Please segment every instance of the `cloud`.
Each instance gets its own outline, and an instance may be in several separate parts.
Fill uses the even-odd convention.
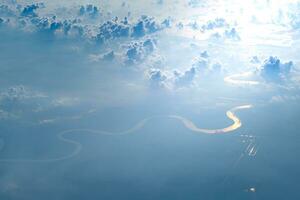
[[[235,28],[230,28],[232,29],[227,29],[224,31],[220,33],[218,32],[214,32],[216,33],[211,34],[211,38],[214,40],[220,41],[221,39],[221,41],[224,40],[222,41],[229,39],[233,41],[240,41],[241,39],[240,35],[239,34]]]
[[[104,54],[101,59],[104,61],[110,61],[114,60],[115,56],[115,55],[114,51],[109,51],[109,52]]]
[[[266,60],[265,60],[264,64],[261,66],[260,71],[261,76],[267,80],[268,81],[278,81],[283,79],[287,77],[290,73],[291,69],[293,65],[293,62],[291,61],[284,63],[280,62],[282,61],[276,57],[271,56]]]
[[[199,57],[197,57],[195,58],[193,64],[191,65],[201,71],[203,71],[207,70],[210,64],[210,62],[209,57],[207,52],[205,53],[206,52],[202,52]]]
[[[203,31],[203,32],[208,30],[212,30],[218,28],[228,27],[229,25],[224,18],[216,18],[216,19],[208,21],[207,23],[201,26],[201,31]]]
[[[37,4],[31,4],[33,5],[28,5],[24,7],[22,13],[21,11],[21,16],[30,17],[36,17],[38,16],[35,11],[39,8],[39,5]]]
[[[252,64],[257,64],[261,62],[259,58],[257,57],[259,56],[253,56],[250,61]]]
[[[160,52],[154,51],[156,52],[151,53],[148,58],[146,63],[145,64],[151,68],[164,68],[166,65],[166,58],[159,53]]]
[[[224,36],[226,36],[226,38],[229,38],[235,40],[240,40],[241,39],[238,33],[235,28],[230,28],[232,29],[226,30],[225,29]]]
[[[100,13],[99,9],[98,7],[91,4],[89,4],[85,6],[84,5],[80,6],[78,13],[79,16],[88,16],[92,18],[93,18],[97,17]]]
[[[114,51],[113,50],[109,50],[111,51],[108,51],[102,54],[97,55],[93,54],[88,57],[90,57],[90,61],[95,62],[103,61],[108,62],[110,62],[114,60],[116,56]]]
[[[230,28],[230,24],[223,18],[216,18],[212,20],[209,20],[205,23],[201,25],[198,21],[193,21],[188,23],[187,26],[194,30],[199,30],[203,33],[207,32],[211,32],[215,30],[219,30],[227,28]],[[177,25],[177,27],[180,29],[182,29],[184,25],[182,24],[184,23],[180,22]]]
[[[112,39],[124,37],[128,37],[130,34],[130,26],[128,23],[128,22],[127,18],[123,18],[125,19],[119,22],[117,17],[115,20],[109,21],[106,22],[99,27],[99,32],[96,37],[97,42],[102,44],[103,43],[107,40]]]
[[[277,20],[276,18],[275,22],[279,22],[282,25],[287,26],[287,25],[291,28],[297,30],[300,28],[300,5],[299,1],[293,1],[295,2],[290,2],[285,5],[284,7],[279,10],[278,11]]]
[[[30,90],[30,89],[22,85],[16,85],[18,86],[14,86],[10,87],[4,91],[0,93],[0,100],[6,100],[17,101],[21,101],[26,99],[37,98],[42,98],[46,97],[44,94]]]
[[[3,90],[0,93],[0,120],[13,120],[14,122],[18,122],[32,124],[43,124],[47,123],[60,122],[63,120],[71,120],[80,119],[84,115],[94,111],[91,109],[87,111],[82,111],[82,102],[80,98],[72,96],[50,95],[46,95],[29,87],[21,85],[16,85]],[[78,110],[82,113],[78,114],[74,114],[73,110]]]
[[[148,70],[146,70],[146,77],[152,89],[166,89],[169,91],[174,91],[181,88],[187,88],[193,85],[195,79],[197,74],[197,72],[196,68],[192,67],[182,72],[178,70],[173,71],[154,68],[152,68]]]
[[[165,88],[166,86],[167,75],[159,69],[149,69],[147,73],[147,77],[150,83],[151,88],[157,89],[161,88]]]
[[[200,56],[203,58],[207,59],[209,56],[207,51],[202,51],[204,52],[201,52]]]
[[[0,5],[0,16],[11,17],[15,15],[15,12],[10,6],[6,5]]]
[[[272,96],[270,100],[270,103],[280,103],[293,102],[291,101],[298,102],[300,99],[300,95],[274,95],[276,96]]]
[[[126,16],[123,20],[119,21],[118,17],[117,17],[113,20],[108,21],[101,25],[99,29],[99,33],[97,34],[96,38],[99,43],[104,43],[106,40],[120,38],[126,38],[131,37],[137,39],[137,38],[141,38],[147,35],[152,34],[170,26],[170,19],[166,19],[162,22],[160,23],[156,22],[154,18],[144,15],[135,23],[130,23]]]
[[[212,64],[211,69],[212,72],[216,74],[217,74],[221,73],[223,69],[222,70],[222,65],[220,63],[216,62],[217,63]]]
[[[193,61],[191,66],[199,73],[199,76],[201,80],[207,79],[208,80],[214,78],[212,79],[218,78],[218,79],[226,73],[226,71],[223,66],[222,62],[220,62],[209,55],[208,51],[202,51],[199,56],[196,57]]]
[[[200,53],[200,56],[196,57],[192,65],[195,69],[199,70],[200,73],[204,75],[214,74],[219,73],[222,71],[222,66],[221,64],[217,62],[213,62],[209,55],[207,51],[204,51]]]
[[[94,61],[100,61],[102,66],[115,64],[120,66],[135,65],[139,72],[151,69],[157,69],[151,71],[149,81],[159,83],[155,85],[170,85],[175,87],[185,87],[193,84],[197,78],[202,80],[215,78],[211,74],[218,74],[223,71],[224,67],[230,65],[235,66],[236,62],[228,64],[224,62],[232,49],[228,49],[228,54],[219,50],[224,47],[222,42],[218,43],[218,46],[211,46],[206,39],[208,35],[215,34],[215,38],[234,40],[240,40],[239,32],[244,30],[232,26],[225,15],[217,18],[205,18],[212,20],[204,21],[202,24],[200,20],[193,24],[197,31],[191,31],[201,35],[200,40],[196,37],[194,41],[198,45],[192,53],[184,50],[185,46],[181,46],[182,42],[186,45],[190,43],[190,37],[182,39],[182,37],[169,37],[169,31],[159,32],[171,26],[173,19],[162,17],[151,17],[149,13],[141,16],[140,13],[136,13],[132,10],[132,15],[127,15],[127,10],[130,6],[123,8],[118,5],[122,11],[120,13],[112,11],[110,16],[102,10],[102,7],[90,4],[86,5],[73,5],[57,11],[56,7],[54,11],[49,12],[50,8],[44,9],[38,4],[31,4],[17,9],[7,6],[2,8],[6,13],[1,23],[5,23],[9,16],[20,23],[25,22],[24,28],[15,28],[16,32],[20,30],[30,31],[34,32],[33,36],[37,41],[42,33],[52,33],[50,34],[45,34],[45,38],[51,35],[54,42],[51,48],[58,49],[59,45],[64,46],[70,45],[79,48],[77,56],[90,56],[89,58]],[[76,68],[78,65],[72,63],[72,66],[63,67],[64,69],[71,68],[74,74],[80,74],[91,73],[85,68],[84,70]],[[194,58],[197,51],[203,48],[208,49],[209,53],[204,50],[193,62],[189,61]],[[62,75],[55,78],[54,82],[61,83],[57,80],[67,75],[62,73]],[[68,65],[63,57],[57,60],[62,60],[61,65]],[[90,66],[96,65],[100,66],[100,63],[88,62]],[[57,61],[54,57],[53,62],[49,59],[50,66]],[[180,19],[184,23],[189,22],[188,19]],[[74,82],[79,82],[77,77],[74,76]],[[118,71],[114,69],[114,73],[124,73]],[[218,56],[219,60],[215,60],[214,55]],[[65,16],[60,13],[63,10],[65,11]],[[63,55],[67,51],[60,50]],[[114,18],[113,14],[120,15]],[[36,56],[44,56],[37,53]],[[72,54],[68,59],[72,60]],[[43,46],[46,50],[49,47]],[[124,75],[124,79],[129,78]],[[82,59],[84,64],[86,60]],[[121,80],[125,82],[129,80]],[[183,47],[180,51],[177,50]],[[157,7],[162,6],[153,5]]]
[[[98,45],[112,42],[112,40],[122,38],[133,39],[141,38],[157,32],[169,27],[172,21],[168,18],[158,22],[154,17],[143,15],[138,19],[131,22],[125,16],[121,21],[117,16],[110,20],[106,20],[109,16],[100,15],[100,9],[96,6],[89,4],[85,6],[81,6],[75,15],[72,14],[72,10],[65,8],[64,13],[71,13],[69,17],[60,17],[54,13],[47,13],[48,10],[38,13],[39,9],[44,8],[44,4],[39,3],[37,4],[32,4],[24,6],[18,5],[19,10],[13,10],[7,5],[1,5],[0,10],[1,24],[7,21],[7,24],[15,28],[19,28],[23,31],[46,33],[51,33],[53,36],[58,35],[73,38],[84,39],[89,45],[91,42]],[[104,21],[99,26],[98,21],[91,21],[84,19],[84,15],[90,18],[101,17],[100,21]]]
[[[196,8],[204,5],[204,1],[202,0],[189,0],[188,2],[188,6],[193,7],[191,8]]]
[[[68,107],[72,106],[77,105],[79,104],[80,100],[79,98],[63,97],[60,97],[55,99],[53,99],[51,104],[56,107]]]
[[[24,112],[31,112],[41,106],[41,104],[46,103],[48,97],[42,93],[29,89],[29,88],[22,85],[18,85],[16,86],[12,86],[8,88],[0,93],[0,105],[1,115],[3,116],[5,115],[7,119],[10,116],[14,118]]]
[[[132,36],[138,38],[138,37],[142,37],[145,36],[146,32],[145,28],[144,23],[143,21],[139,21],[136,25],[133,26]]]
[[[156,40],[155,40],[148,38],[148,39],[138,42],[134,42],[132,43],[127,47],[125,60],[125,64],[137,64],[142,61],[146,59],[154,50],[156,45]]]
[[[156,32],[170,26],[170,21],[167,19],[164,20],[161,24],[157,23],[153,17],[148,17],[150,16],[143,15],[139,21],[132,27],[132,36],[137,38],[145,36],[147,34],[155,33]]]
[[[174,72],[175,80],[175,85],[179,87],[186,86],[190,85],[193,81],[196,75],[196,71],[195,67],[191,67],[190,69],[186,71],[182,74],[176,71]]]

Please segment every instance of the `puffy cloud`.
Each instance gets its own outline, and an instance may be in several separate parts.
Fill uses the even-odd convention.
[[[206,51],[202,51],[204,52],[201,52],[200,56],[203,58],[208,58],[209,56],[208,52]]]
[[[193,67],[204,77],[210,77],[213,75],[219,75],[223,73],[224,71],[224,70],[221,63],[214,61],[209,55],[207,51],[204,51],[200,53],[200,56],[196,57],[194,60],[192,64],[192,68]]]
[[[201,52],[199,57],[195,58],[194,62],[193,62],[192,66],[202,72],[208,69],[209,65],[210,65],[210,61],[209,56],[207,51],[202,51],[204,52]]]
[[[180,22],[176,24],[176,27],[181,30],[182,28],[183,30],[184,26],[182,22]]]
[[[118,18],[114,19],[116,20],[108,21],[106,22],[99,27],[99,32],[96,37],[97,41],[101,43],[102,43],[106,40],[111,39],[123,37],[128,37],[130,33],[130,26],[129,26],[127,18],[125,18],[122,21],[118,22]]]
[[[166,83],[165,82],[167,79],[167,75],[159,69],[149,69],[147,73],[147,77],[150,83],[150,86],[153,88],[164,88],[166,87]]]
[[[152,70],[150,74],[154,76],[148,79],[155,83],[150,84],[153,86],[163,86],[166,88],[171,89],[186,88],[194,85],[195,81],[199,74],[199,79],[205,80],[218,77],[218,76],[223,74],[224,70],[221,64],[217,62],[211,62],[207,51],[203,51],[200,55],[190,67],[184,70],[176,70],[172,73],[170,69],[162,71],[158,69]]]
[[[193,64],[191,65],[201,71],[206,70],[208,67],[210,63],[208,59],[201,56],[197,58],[196,58]]]
[[[62,35],[72,37],[82,37],[84,33],[84,27],[78,24],[78,21],[74,20],[73,21],[69,20],[62,20],[64,21],[57,20],[56,16],[52,16],[54,17],[36,17],[30,20],[30,23],[36,27],[36,31],[40,32],[41,33],[49,33],[53,36],[58,35]]]
[[[161,24],[157,23],[153,17],[146,16],[142,16],[136,23],[130,24],[127,18],[126,17],[121,21],[116,17],[114,20],[108,21],[101,25],[99,29],[99,33],[97,34],[96,38],[99,43],[103,43],[107,40],[112,39],[126,37],[140,38],[145,36],[149,34],[151,34],[168,27],[170,26],[170,21],[169,19],[165,19]]]
[[[24,7],[22,13],[21,11],[21,16],[30,17],[36,17],[38,16],[35,11],[39,8],[39,5],[37,4],[34,4],[30,5],[26,5],[28,6]]]
[[[258,56],[253,56],[250,61],[251,63],[256,64],[260,63],[260,58],[259,60]]]
[[[231,29],[225,31],[224,34],[226,37],[234,40],[240,40],[240,37],[238,33],[235,28],[231,28]]]
[[[214,73],[218,73],[222,72],[222,65],[220,63],[216,62],[217,63],[212,64],[211,69],[212,72]]]
[[[197,22],[192,22],[187,25],[192,28],[194,30],[198,30],[199,26]]]
[[[231,27],[230,26],[224,18],[215,18],[215,19],[207,21],[205,24],[199,24],[199,22],[195,21],[190,22],[186,25],[188,26],[194,30],[200,30],[201,32],[212,31],[216,29],[227,28]],[[183,28],[183,25],[181,21],[177,26],[179,28]]]
[[[239,34],[235,28],[231,28],[226,30],[222,33],[216,32],[211,35],[212,40],[213,39],[222,40],[230,39],[231,40],[238,41],[242,39],[240,38]]]
[[[168,70],[164,70],[155,68],[152,68],[146,71],[146,77],[150,84],[150,87],[154,89],[165,89],[172,90],[178,88],[189,87],[193,82],[196,76],[197,72],[196,68],[192,67],[186,70],[187,71],[181,72],[176,70],[172,72]]]
[[[299,10],[300,12],[300,7],[299,5],[299,9],[297,14],[295,13],[290,16],[291,21],[290,22],[291,26],[295,29],[299,29],[300,27],[300,17]]]
[[[270,56],[264,63],[261,67],[260,71],[262,78],[263,76],[266,80],[273,81],[280,80],[284,78],[289,75],[290,72],[293,65],[293,62],[291,61],[284,63],[283,63],[276,57]]]
[[[295,1],[293,2],[289,2],[285,5],[288,5],[284,7],[279,10],[278,9],[278,14],[277,19],[273,20],[276,22],[279,22],[280,24],[285,26],[288,25],[293,29],[294,29],[298,30],[300,27],[300,3],[299,1]]]
[[[78,13],[79,16],[89,15],[88,16],[93,18],[97,17],[100,13],[99,9],[98,7],[91,4],[87,4],[89,5],[83,6],[84,5],[80,6]]]
[[[128,47],[126,51],[126,59],[125,63],[128,64],[136,64],[141,61],[147,58],[149,54],[151,54],[154,50],[156,41],[152,39],[147,39],[144,41],[131,43]]]
[[[159,53],[160,52],[154,52],[156,53],[152,53],[147,60],[147,66],[149,66],[151,68],[164,68],[162,67],[166,66],[166,58]]]
[[[117,16],[112,20],[107,20],[108,17],[111,18],[111,16],[100,15],[99,8],[91,4],[85,6],[81,6],[77,14],[66,17],[59,17],[54,13],[47,13],[47,8],[42,12],[38,13],[37,10],[45,6],[41,3],[23,6],[19,5],[19,9],[12,9],[7,5],[1,5],[0,10],[1,24],[11,21],[9,24],[16,28],[20,28],[23,30],[31,32],[37,32],[50,33],[54,36],[62,36],[74,38],[74,37],[78,37],[78,39],[84,39],[90,44],[96,42],[95,44],[102,44],[112,42],[111,40],[121,38],[126,38],[130,39],[135,38],[140,38],[164,29],[170,27],[171,19],[166,19],[161,22],[156,20],[152,17],[144,15],[140,17],[137,21],[130,23],[126,17],[121,21]],[[105,21],[100,25],[94,20],[83,19],[85,15],[93,18],[97,16],[102,16],[101,21]],[[72,13],[72,9],[68,10],[65,10],[64,13],[68,12]],[[6,17],[10,15],[10,18]]]
[[[63,27],[63,23],[61,22],[52,22],[50,25],[49,29],[52,31],[55,31],[61,29]]]
[[[190,69],[186,71],[182,74],[176,71],[174,73],[175,78],[175,82],[176,86],[180,86],[178,87],[190,85],[193,81],[196,75],[196,71],[195,67],[191,67]]]
[[[161,24],[157,23],[153,17],[148,17],[150,16],[143,15],[139,21],[132,27],[132,36],[135,37],[142,37],[146,35],[147,34],[155,33],[156,32],[163,29],[163,28],[170,27],[170,19],[165,19]]]
[[[229,25],[224,18],[216,18],[216,19],[208,21],[207,23],[201,26],[201,31],[212,30],[216,28],[228,27]]]
[[[135,37],[143,37],[146,33],[144,32],[146,32],[145,28],[144,23],[143,21],[139,21],[135,26],[133,26],[132,36]]]
[[[146,77],[150,84],[150,87],[154,89],[160,89],[175,90],[181,88],[185,88],[190,86],[193,84],[197,74],[197,72],[196,68],[192,67],[183,72],[176,70],[172,72],[169,70],[165,70],[154,68],[152,68],[146,71]]]
[[[31,32],[35,31],[53,33],[58,32],[62,32],[66,35],[74,36],[74,32],[77,32],[76,36],[82,36],[84,32],[86,33],[90,32],[91,27],[95,25],[89,24],[85,22],[76,16],[72,15],[69,17],[63,17],[59,18],[55,13],[47,13],[47,9],[39,14],[38,15],[37,10],[46,6],[42,3],[38,3],[36,4],[28,5],[24,7],[19,6],[20,12],[14,10],[14,18],[10,18],[17,23],[21,24],[24,28],[26,30]],[[96,16],[98,12],[98,8],[92,5],[88,5],[84,7],[85,13],[91,16]],[[64,10],[64,13],[69,12],[71,13],[72,9],[68,10]]]
[[[163,20],[161,24],[161,28],[162,27],[161,29],[165,28],[171,28],[171,22],[172,22],[171,18],[166,18],[168,19]]]
[[[199,23],[195,21],[194,22],[190,22],[186,25],[188,26],[192,29],[196,31],[196,30],[200,30],[204,35],[207,32],[210,36],[210,38],[220,40],[224,40],[228,39],[235,40],[237,41],[241,39],[239,34],[235,27],[234,28],[235,24],[231,24],[227,22],[224,18],[215,18],[215,19],[207,21],[205,24],[201,25],[197,24]],[[177,28],[182,29],[184,25],[181,22],[177,24]]]

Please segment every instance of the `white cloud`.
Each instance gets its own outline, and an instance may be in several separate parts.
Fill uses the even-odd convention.
[[[190,85],[193,81],[196,75],[196,69],[195,67],[191,67],[190,69],[186,71],[182,74],[176,71],[174,72],[175,78],[175,85],[179,87],[186,86]]]
[[[156,44],[156,40],[155,40],[148,38],[148,39],[136,42],[133,42],[128,45],[126,49],[125,58],[125,64],[127,65],[138,64],[147,58],[155,49]]]
[[[289,74],[293,65],[293,62],[291,61],[284,63],[280,62],[282,61],[276,57],[270,56],[264,63],[261,67],[260,69],[261,71],[261,76],[265,78],[266,80],[271,81],[278,81],[283,79],[287,77]]]
[[[151,88],[158,89],[162,88],[166,88],[167,86],[166,82],[168,78],[166,74],[162,71],[158,69],[149,69],[146,74],[147,78],[149,81]]]

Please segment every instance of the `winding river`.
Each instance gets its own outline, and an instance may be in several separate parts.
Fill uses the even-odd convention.
[[[60,132],[57,136],[58,140],[63,142],[74,146],[74,150],[71,153],[64,156],[54,158],[36,159],[1,159],[0,157],[0,162],[53,162],[60,161],[72,158],[79,154],[82,148],[82,144],[76,140],[70,139],[66,136],[75,133],[86,134],[90,134],[113,135],[124,135],[128,134],[133,133],[143,128],[147,122],[158,117],[150,117],[140,121],[132,127],[126,130],[119,132],[111,132],[102,130],[80,129],[73,129],[67,130]],[[232,120],[232,124],[226,127],[219,129],[208,129],[200,128],[188,119],[181,116],[176,115],[172,115],[160,116],[161,117],[178,120],[180,122],[189,130],[196,133],[215,135],[216,134],[223,134],[231,132],[241,127],[242,123],[240,119],[236,116],[235,112],[239,110],[248,109],[252,107],[252,105],[241,105],[243,106],[238,106],[231,109],[226,112],[227,117]],[[4,141],[0,146],[4,147]]]
[[[133,133],[143,128],[147,122],[157,117],[155,117],[151,117],[144,119],[140,121],[132,127],[126,130],[119,132],[113,132],[101,130],[81,129],[73,129],[67,130],[60,132],[57,136],[58,140],[63,142],[74,146],[74,150],[71,153],[64,156],[54,158],[38,159],[1,159],[0,157],[0,162],[53,162],[60,161],[72,158],[79,154],[82,149],[82,144],[76,140],[70,139],[66,136],[75,133],[86,134],[90,134],[113,135],[124,135],[128,134]],[[195,133],[208,134],[212,135],[229,133],[240,128],[243,125],[239,117],[234,113],[239,110],[248,109],[253,106],[249,104],[250,105],[244,105],[235,107],[227,111],[226,114],[227,117],[232,120],[232,124],[227,127],[222,128],[218,129],[210,129],[200,128],[196,125],[190,120],[184,117],[177,115],[173,115],[159,116],[161,117],[173,119],[177,120],[183,124],[187,129]],[[247,77],[253,74],[250,72],[246,72],[244,73],[236,74],[228,76],[224,78],[224,82],[241,85],[245,84],[248,85],[257,85],[260,83],[256,81],[236,79],[241,76],[242,78]],[[3,140],[0,140],[0,149],[2,149],[5,144]]]

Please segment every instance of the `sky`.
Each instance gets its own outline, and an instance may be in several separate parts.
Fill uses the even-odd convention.
[[[139,1],[101,0],[39,0],[0,0],[0,199],[106,199],[296,199],[300,197],[298,179],[300,163],[296,159],[300,152],[297,146],[299,125],[300,73],[300,0],[294,0],[228,0],[224,1],[184,0],[143,0]]]

